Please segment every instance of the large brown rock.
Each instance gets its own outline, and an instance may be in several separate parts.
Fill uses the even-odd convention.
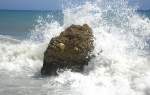
[[[41,73],[44,75],[54,75],[58,74],[55,72],[59,69],[70,69],[73,71],[82,71],[85,64],[86,65],[87,65],[89,60],[90,59],[89,54],[93,49],[93,38],[92,29],[86,24],[82,25],[84,26],[76,25],[72,25],[65,30],[66,31],[61,32],[61,33],[59,36],[52,38],[49,44],[47,49],[44,54],[44,62],[43,66],[41,70]]]

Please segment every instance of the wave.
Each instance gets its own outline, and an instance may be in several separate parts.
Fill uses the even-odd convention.
[[[91,60],[88,67],[85,67],[86,70],[90,70],[88,75],[66,71],[58,76],[54,78],[50,78],[48,84],[45,85],[45,88],[55,88],[55,90],[51,92],[54,95],[99,95],[100,93],[104,95],[149,95],[150,81],[149,83],[150,75],[150,64],[149,66],[150,58],[149,54],[150,50],[150,19],[142,17],[135,12],[136,9],[129,6],[127,1],[123,0],[103,0],[87,1],[80,4],[70,5],[72,1],[65,2],[64,5],[65,6],[63,11],[64,15],[64,23],[61,27],[57,22],[53,21],[51,23],[44,21],[40,19],[39,23],[32,32],[30,40],[21,42],[17,44],[6,43],[0,44],[0,55],[1,53],[0,62],[0,70],[4,70],[8,72],[14,71],[18,73],[29,74],[33,74],[39,71],[42,66],[43,54],[51,38],[57,35],[66,27],[72,24],[77,24],[81,25],[85,23],[89,24],[92,27],[95,39],[95,48],[93,53],[97,56]],[[103,51],[100,55],[99,53],[102,49]]]
[[[9,36],[6,36],[0,35],[0,41],[1,43],[5,43],[8,42],[14,44],[12,43],[16,44],[21,42],[20,41],[16,39]]]

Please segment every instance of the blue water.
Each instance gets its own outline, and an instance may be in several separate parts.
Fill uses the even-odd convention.
[[[0,35],[6,35],[11,36],[17,39],[28,39],[28,34],[30,34],[31,30],[33,30],[35,26],[37,23],[37,21],[40,17],[50,22],[53,20],[57,21],[61,24],[62,24],[63,18],[63,16],[62,11],[57,10],[55,11],[19,11],[11,10],[13,11],[9,10],[0,10]],[[47,18],[48,15],[52,16],[50,17],[52,18]]]
[[[140,10],[136,12],[146,17],[150,18],[150,10]]]
[[[11,10],[0,10],[0,35],[4,35],[11,36],[17,39],[23,40],[24,39],[28,39],[29,37],[29,33],[30,35],[31,29],[32,31],[37,23],[38,25],[37,20],[41,17],[47,21],[52,22],[50,21],[54,20],[60,23],[61,25],[63,22],[63,15],[62,11],[58,10],[54,11],[23,11],[19,10],[21,11]],[[139,14],[146,17],[150,18],[150,11],[138,11]],[[52,16],[50,17],[52,18],[47,18],[48,15]]]

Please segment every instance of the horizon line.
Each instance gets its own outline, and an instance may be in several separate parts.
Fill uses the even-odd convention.
[[[60,9],[50,9],[52,10],[46,9],[40,9],[42,10],[36,9],[31,10],[33,9],[0,9],[0,11],[63,11]],[[150,9],[138,9],[135,11],[150,11]]]
[[[63,11],[60,9],[50,9],[52,10],[46,9],[40,9],[42,10],[35,9],[37,10],[33,9],[34,10],[30,9],[0,9],[0,11]]]

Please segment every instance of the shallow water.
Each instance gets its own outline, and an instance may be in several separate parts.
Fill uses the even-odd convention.
[[[101,95],[99,94],[106,95],[150,95],[150,81],[149,83],[150,75],[150,55],[150,20],[146,17],[141,16],[135,11],[136,9],[129,6],[126,1],[122,0],[106,0],[105,1],[98,0],[91,2],[86,2],[79,5],[70,5],[71,3],[66,3],[64,0],[64,4],[68,5],[70,6],[65,6],[63,12],[64,18],[63,24],[60,24],[60,22],[53,20],[47,21],[48,16],[45,20],[42,16],[36,20],[37,22],[32,28],[29,32],[30,32],[28,39],[20,40],[15,36],[10,37],[8,36],[0,36],[0,41],[0,95],[38,95]],[[89,65],[85,69],[86,74],[75,73],[68,70],[61,73],[56,77],[41,77],[40,72],[43,63],[43,54],[51,38],[59,34],[66,27],[72,24],[83,24],[86,23],[92,27],[95,39],[94,42],[95,48],[93,52],[96,57],[90,60]],[[102,54],[98,52],[103,51]],[[14,39],[15,37],[19,40]]]

